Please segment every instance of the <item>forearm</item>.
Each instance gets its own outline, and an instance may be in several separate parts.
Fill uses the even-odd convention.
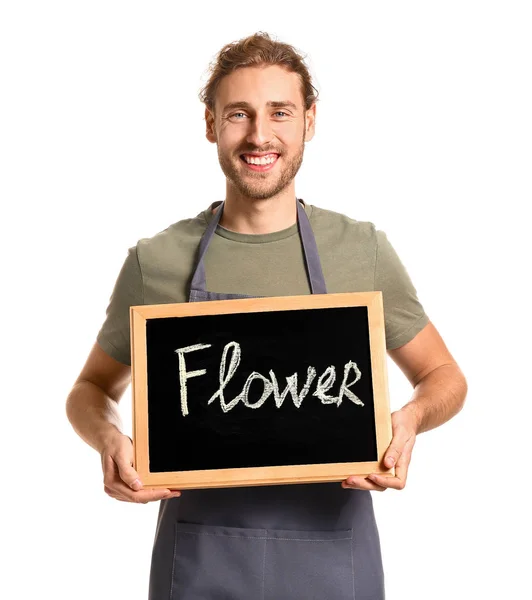
[[[117,403],[103,392],[101,388],[88,381],[81,381],[72,388],[66,403],[67,416],[77,434],[88,444],[100,453],[109,437],[123,430]]]
[[[401,410],[411,413],[415,419],[417,433],[421,433],[437,427],[449,420],[459,412],[464,404],[467,392],[467,381],[457,364],[442,365],[427,375],[415,386],[412,398]]]

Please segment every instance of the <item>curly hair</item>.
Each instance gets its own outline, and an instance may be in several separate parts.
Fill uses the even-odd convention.
[[[300,79],[302,95],[306,111],[318,100],[318,91],[312,83],[308,67],[305,63],[306,56],[301,55],[293,46],[274,40],[268,33],[258,32],[252,35],[227,44],[220,50],[209,66],[210,77],[199,93],[199,97],[209,110],[214,113],[216,91],[221,80],[226,76],[238,69],[246,67],[281,66],[289,72],[296,73]]]

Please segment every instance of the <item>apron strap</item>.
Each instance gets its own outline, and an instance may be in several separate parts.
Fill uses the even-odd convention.
[[[222,202],[217,211],[211,220],[201,239],[198,252],[197,265],[192,278],[190,289],[202,292],[206,292],[206,279],[204,261],[205,254],[220,220],[223,210],[224,202]]]
[[[303,207],[299,201],[296,201],[297,205],[298,221],[298,225],[306,264],[308,276],[312,294],[326,294],[327,292],[323,273],[315,238],[309,220]]]
[[[296,200],[297,208],[297,215],[298,227],[302,244],[306,267],[312,294],[327,293],[322,268],[314,235],[309,221],[305,211],[300,202]],[[217,211],[209,223],[201,239],[198,252],[197,265],[192,278],[190,286],[191,295],[193,291],[206,292],[206,280],[204,260],[206,252],[221,218],[224,206],[223,200]]]

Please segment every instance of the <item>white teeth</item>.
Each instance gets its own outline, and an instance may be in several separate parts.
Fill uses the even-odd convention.
[[[277,156],[257,157],[252,157],[245,155],[244,154],[244,158],[248,164],[265,165],[273,163],[277,158]]]

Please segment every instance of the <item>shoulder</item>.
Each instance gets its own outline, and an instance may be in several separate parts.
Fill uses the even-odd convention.
[[[166,228],[152,236],[139,239],[136,245],[137,256],[140,264],[160,260],[166,256],[171,256],[176,257],[191,252],[195,252],[199,241],[207,226],[203,211],[197,216],[180,220],[170,225]]]
[[[345,214],[313,205],[308,205],[309,210],[308,212],[311,225],[316,236],[321,238],[342,240],[347,239],[354,243],[358,242],[367,244],[369,243],[375,245],[377,241],[377,230],[374,222],[357,220]]]

